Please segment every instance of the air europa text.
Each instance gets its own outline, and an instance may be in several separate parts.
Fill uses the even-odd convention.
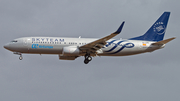
[[[54,47],[52,46],[48,46],[36,44],[32,44],[32,48],[34,49],[41,48],[45,48],[52,49]]]

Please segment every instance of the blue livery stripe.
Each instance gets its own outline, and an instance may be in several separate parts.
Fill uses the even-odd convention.
[[[126,43],[126,44],[122,46],[119,50],[113,53],[109,53],[111,54],[115,54],[121,51],[125,48],[133,48],[134,46],[134,44],[132,43]]]
[[[116,44],[115,45],[115,46],[109,50],[104,52],[110,52],[114,50],[116,47],[117,49],[117,46],[123,42],[125,41],[120,41]]]

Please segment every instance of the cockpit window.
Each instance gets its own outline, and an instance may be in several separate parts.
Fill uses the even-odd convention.
[[[16,41],[18,40],[14,40],[10,42],[15,43],[18,42]]]

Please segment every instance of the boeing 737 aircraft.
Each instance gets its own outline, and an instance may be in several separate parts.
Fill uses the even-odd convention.
[[[117,31],[109,35],[99,39],[87,38],[80,38],[82,37],[76,38],[56,37],[26,37],[15,39],[5,45],[4,44],[4,48],[11,51],[15,54],[16,54],[20,55],[19,59],[22,60],[22,53],[35,54],[55,54],[59,55],[59,59],[64,60],[74,60],[78,57],[83,56],[85,57],[84,62],[86,64],[88,64],[92,59],[92,57],[99,56],[122,56],[133,55],[147,52],[151,52],[158,49],[164,48],[165,44],[174,39],[175,39],[175,37],[164,40],[163,40],[167,26],[168,21],[170,14],[170,12],[164,12],[160,17],[150,28],[145,34],[140,36],[128,39],[117,40],[115,39],[110,39],[112,38],[120,33],[122,29],[125,22],[123,22],[120,26]]]

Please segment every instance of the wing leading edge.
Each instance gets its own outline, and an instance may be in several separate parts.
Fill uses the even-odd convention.
[[[87,52],[91,52],[95,53],[96,51],[100,49],[105,45],[106,45],[106,41],[107,41],[112,38],[119,34],[121,32],[124,25],[125,21],[123,21],[119,28],[118,27],[117,31],[107,36],[97,40],[89,43],[85,45],[79,47],[80,50],[83,51]]]

